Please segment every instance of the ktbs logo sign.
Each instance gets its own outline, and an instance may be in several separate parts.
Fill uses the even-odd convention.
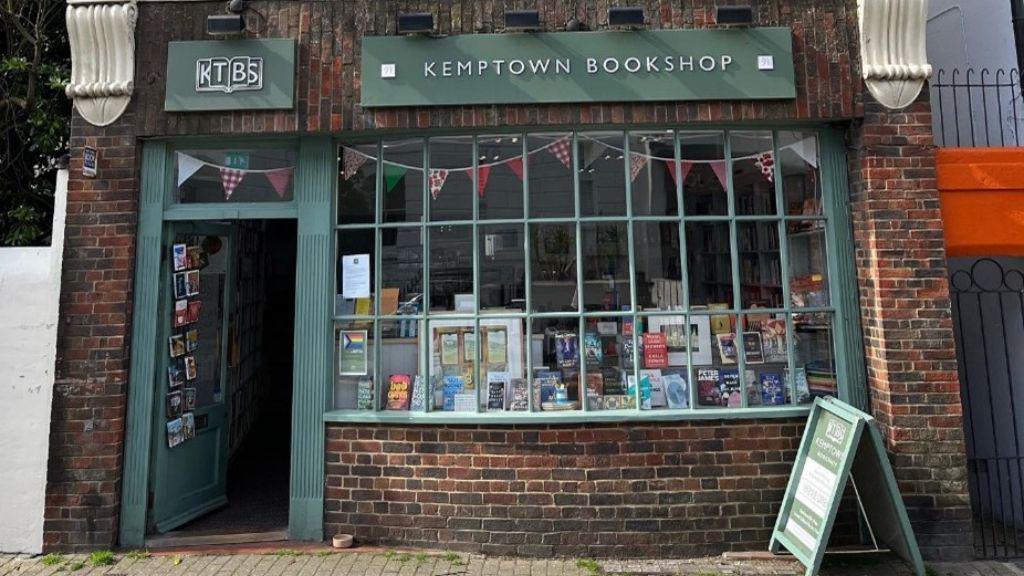
[[[263,58],[243,56],[235,57],[215,57],[198,59],[196,63],[196,92],[222,92],[228,94],[238,91],[254,91],[261,90],[263,85]]]

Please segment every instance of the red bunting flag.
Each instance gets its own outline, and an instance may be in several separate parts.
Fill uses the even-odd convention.
[[[515,173],[517,177],[521,180],[523,179],[523,162],[521,157],[514,157],[506,162],[507,166]]]
[[[552,144],[548,147],[548,151],[564,164],[566,168],[571,168],[572,162],[572,152],[571,139],[568,137],[563,137]]]
[[[445,169],[431,169],[429,173],[429,181],[428,179],[429,188],[432,198],[436,200],[448,176],[449,171]]]
[[[481,198],[484,197],[484,193],[492,166],[490,165],[479,165],[477,171],[477,184],[478,194]]]
[[[755,164],[761,171],[762,175],[770,182],[774,182],[774,170],[775,164],[773,152],[769,151],[760,154],[756,157]]]
[[[665,164],[672,178],[674,183],[685,182],[686,179],[694,164],[691,162],[686,162],[684,161],[680,163],[681,171],[681,175],[677,173],[677,164],[672,160],[666,160]]]
[[[293,173],[294,167],[288,167],[270,171],[265,173],[268,180],[271,184],[278,196],[283,199],[285,195]]]
[[[712,161],[708,162],[724,190],[727,186],[726,163],[723,159],[718,161]]]
[[[637,153],[630,153],[630,169],[631,181],[634,181],[640,172],[647,164],[649,160],[649,157],[645,155]]]
[[[219,169],[226,200],[229,200],[237,187],[245,177],[247,171],[227,168],[221,168]]]

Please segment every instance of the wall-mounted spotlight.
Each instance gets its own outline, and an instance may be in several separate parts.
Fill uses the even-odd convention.
[[[737,5],[735,6],[718,6],[716,11],[717,13],[717,23],[720,25],[733,26],[751,26],[753,23],[753,13],[751,5]]]
[[[505,12],[505,29],[508,31],[535,31],[540,29],[540,19],[538,10],[511,10]]]
[[[245,28],[245,21],[242,14],[226,14],[222,15],[211,15],[207,17],[207,34],[217,36],[240,34]]]
[[[398,34],[406,35],[415,34],[429,34],[434,32],[434,21],[432,13],[426,12],[424,13],[399,13],[397,21],[397,30]]]
[[[642,27],[645,23],[643,7],[611,7],[608,13],[608,21],[610,26],[614,27],[633,28]]]

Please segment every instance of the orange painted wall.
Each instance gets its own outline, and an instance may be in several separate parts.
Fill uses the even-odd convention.
[[[937,171],[948,256],[1024,256],[1024,148],[942,148],[937,152]]]

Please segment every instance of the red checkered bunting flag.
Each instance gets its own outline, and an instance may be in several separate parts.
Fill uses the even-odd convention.
[[[346,181],[353,177],[367,160],[367,156],[351,149],[347,147],[343,147],[343,177]]]
[[[773,153],[769,151],[760,154],[756,157],[755,164],[760,169],[762,174],[769,182],[773,182],[774,178],[774,170],[775,162]]]
[[[563,137],[549,146],[548,151],[564,164],[566,168],[571,168],[572,162],[572,152],[571,139],[568,137]]]
[[[429,173],[429,181],[428,179],[429,188],[432,198],[436,200],[448,176],[449,171],[444,169],[431,169]]]
[[[227,168],[220,168],[220,174],[225,194],[225,199],[229,200],[237,187],[245,177],[247,171]]]
[[[635,180],[640,171],[646,166],[649,160],[649,157],[645,155],[637,153],[630,153],[630,169],[631,181]]]

